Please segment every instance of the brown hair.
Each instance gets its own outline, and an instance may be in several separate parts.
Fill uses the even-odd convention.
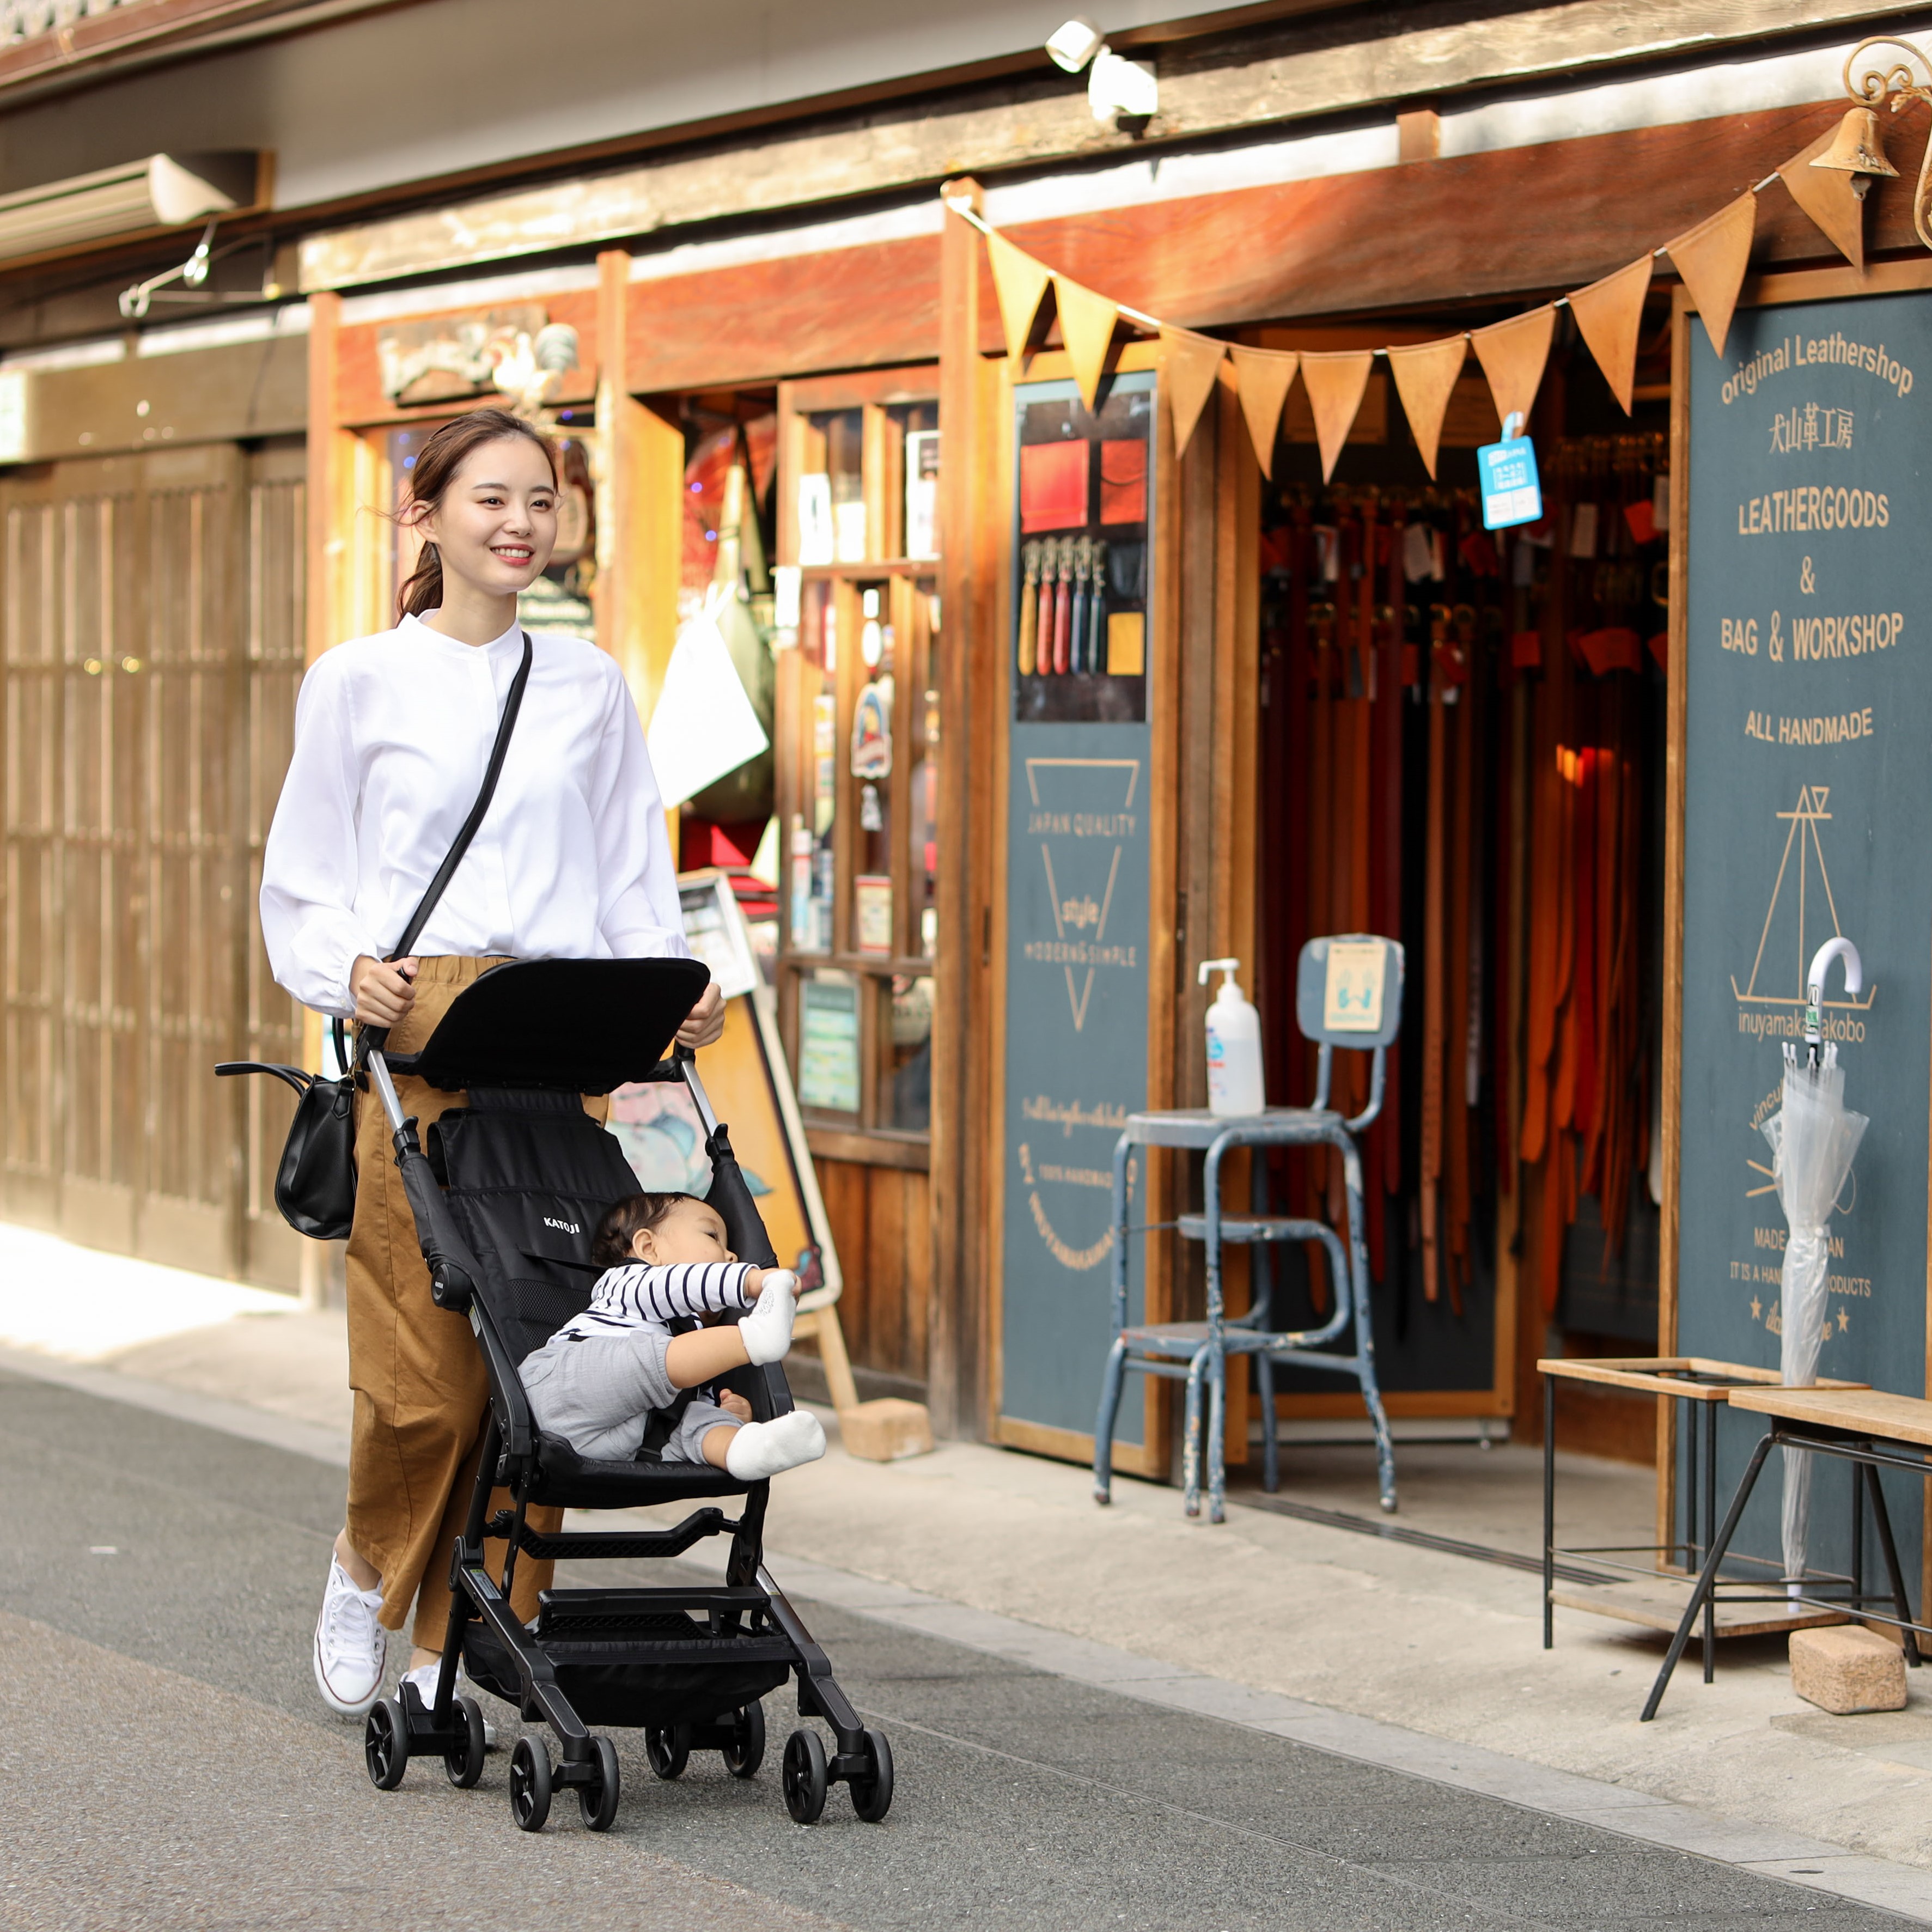
[[[526,421],[500,407],[484,408],[443,424],[428,436],[415,460],[399,518],[418,506],[433,509],[440,502],[469,454],[486,442],[521,437],[535,444],[546,456],[555,483],[560,482],[556,455],[548,440]],[[440,607],[442,596],[442,561],[436,544],[425,539],[416,569],[400,587],[398,596],[398,617],[418,614]]]
[[[590,1259],[600,1269],[621,1266],[633,1260],[632,1244],[637,1234],[658,1228],[680,1203],[700,1198],[682,1192],[642,1192],[619,1201],[602,1217],[593,1238]]]

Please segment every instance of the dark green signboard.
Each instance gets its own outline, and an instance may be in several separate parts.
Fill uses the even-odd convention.
[[[1068,381],[1016,386],[1016,586],[1007,635],[1012,698],[1009,740],[1001,1413],[1008,1420],[1090,1436],[1110,1331],[1112,1152],[1127,1114],[1146,1105],[1150,819],[1148,700],[1155,398],[1152,374],[1118,376],[1094,414]],[[1139,1417],[1132,1404],[1122,1412],[1121,1441],[1139,1440]]]
[[[1872,1121],[1829,1227],[1828,1328],[1818,1372],[1918,1396],[1925,1394],[1928,1081],[1932,1071],[1932,547],[1926,539],[1924,473],[1932,456],[1932,296],[1912,294],[1739,309],[1721,359],[1693,321],[1690,385],[1682,1113],[1677,1348],[1682,1352],[1774,1367],[1780,1359],[1780,1266],[1786,1233],[1761,1124],[1778,1108],[1784,1043],[1802,1041],[1805,968],[1824,940],[1841,932],[1863,956],[1864,991],[1848,998],[1834,972],[1826,1019],[1846,1070],[1846,1103]],[[1850,1550],[1850,1478],[1827,1466],[1814,1479],[1812,1562],[1841,1566]],[[1777,1554],[1778,1483],[1764,1481],[1736,1546],[1760,1557]],[[1910,1575],[1917,1574],[1921,1509],[1917,1485],[1887,1485]],[[1719,1478],[1726,1492],[1762,1428],[1741,1412],[1726,1414]]]

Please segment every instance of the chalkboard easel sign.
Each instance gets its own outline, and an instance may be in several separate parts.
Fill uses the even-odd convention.
[[[1720,357],[1681,295],[1677,304],[1672,469],[1672,785],[1668,901],[1676,970],[1666,982],[1666,1172],[1662,1346],[1666,1351],[1777,1367],[1782,1328],[1781,1264],[1786,1234],[1762,1124],[1779,1107],[1785,1046],[1802,1046],[1806,967],[1823,941],[1843,934],[1863,956],[1864,988],[1852,995],[1833,976],[1823,1018],[1846,1070],[1846,1102],[1872,1122],[1830,1222],[1827,1328],[1818,1372],[1919,1397],[1927,1393],[1928,1097],[1932,1088],[1932,564],[1924,519],[1932,457],[1932,268],[1911,266],[1770,278],[1747,289]],[[1828,1468],[1814,1476],[1811,1564],[1843,1570],[1853,1545],[1849,1481]],[[1886,1478],[1908,1576],[1922,1569],[1922,1484]],[[1780,1486],[1763,1484],[1734,1546],[1776,1567]],[[1720,1436],[1720,1494],[1728,1494],[1762,1429],[1755,1418],[1726,1414]]]

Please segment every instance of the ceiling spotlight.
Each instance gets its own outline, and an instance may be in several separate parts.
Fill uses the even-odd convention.
[[[1096,25],[1084,16],[1077,16],[1063,25],[1046,43],[1046,50],[1060,68],[1070,74],[1079,72],[1102,48],[1103,37]]]
[[[1158,110],[1158,84],[1152,63],[1132,62],[1115,55],[1103,45],[1095,55],[1089,75],[1088,96],[1094,118],[1099,122],[1118,125],[1125,120],[1146,121]]]
[[[1098,27],[1082,16],[1065,22],[1046,44],[1046,50],[1058,65],[1071,74],[1091,64],[1088,80],[1089,104],[1096,121],[1118,127],[1125,122],[1144,122],[1158,110],[1158,85],[1152,63],[1132,62],[1116,55],[1105,43]]]

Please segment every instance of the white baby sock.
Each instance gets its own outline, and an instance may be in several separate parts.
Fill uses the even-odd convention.
[[[761,1480],[824,1456],[826,1445],[824,1430],[818,1419],[807,1411],[794,1410],[772,1420],[744,1424],[736,1430],[726,1452],[727,1472],[741,1481]]]
[[[750,1363],[764,1365],[784,1359],[790,1348],[796,1307],[797,1276],[788,1270],[768,1272],[752,1312],[738,1322]]]

